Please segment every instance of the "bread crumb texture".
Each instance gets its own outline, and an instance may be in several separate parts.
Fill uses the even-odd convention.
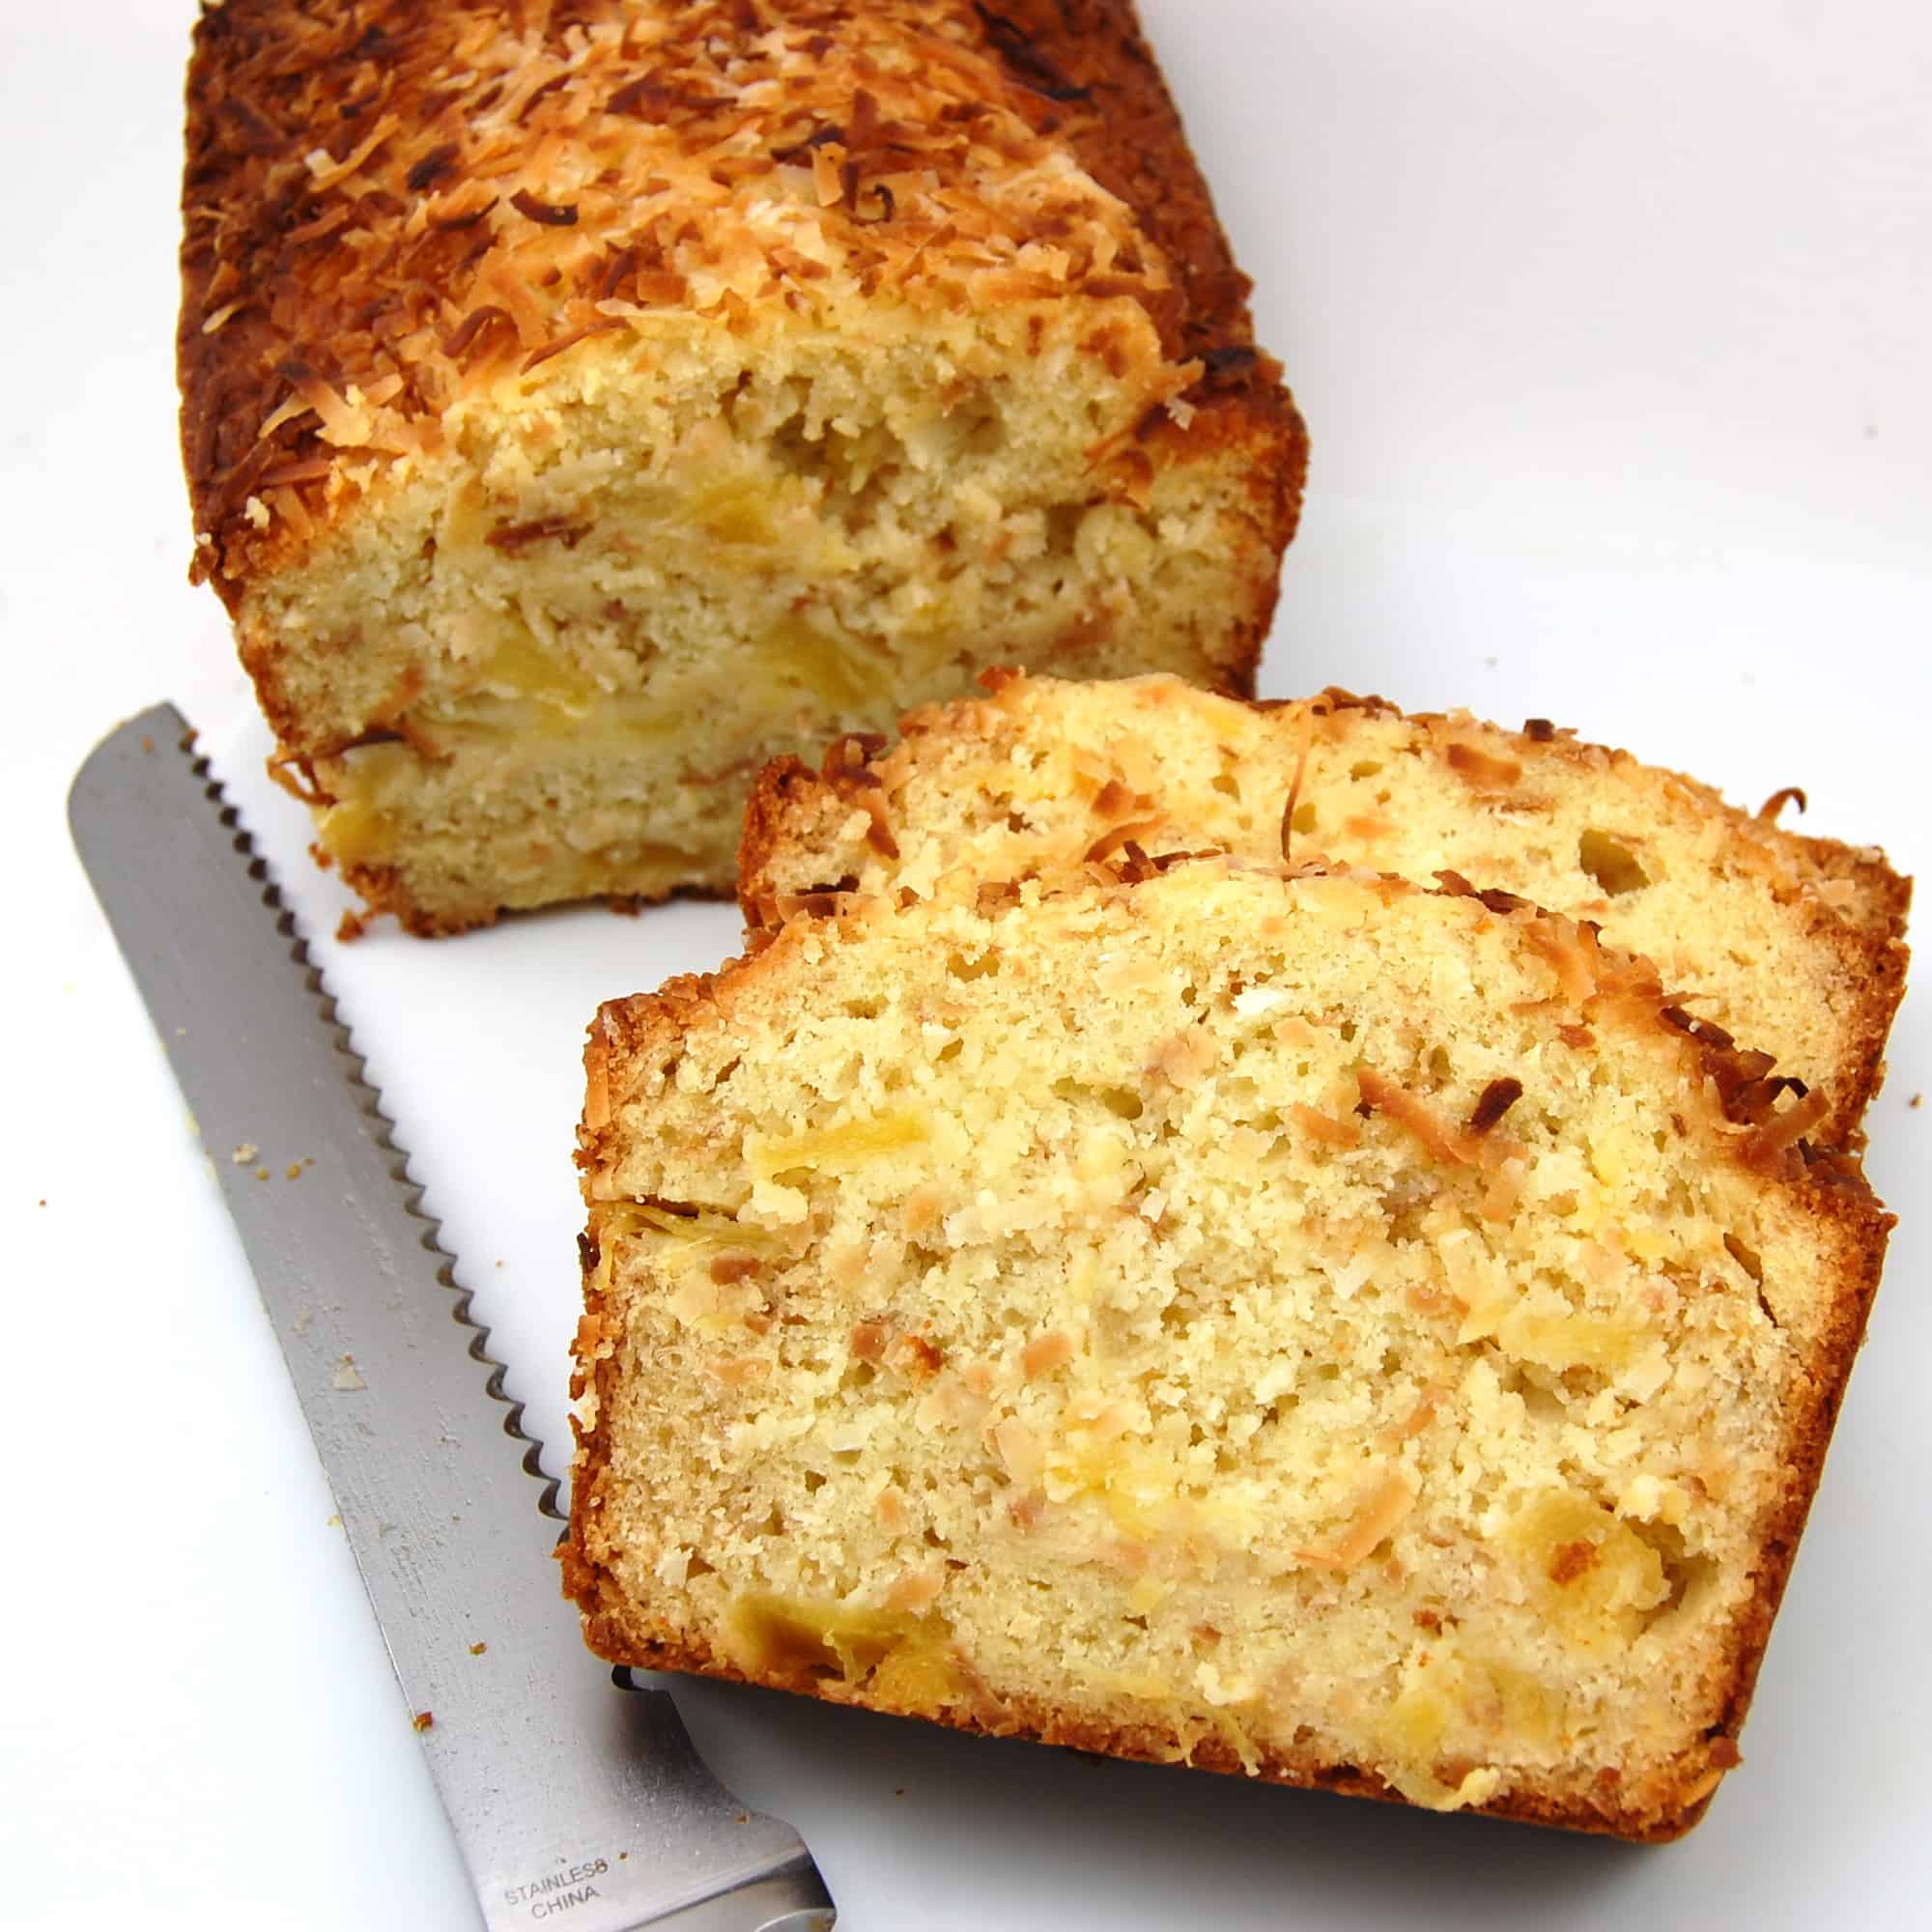
[[[1852,1164],[1804,1144],[1803,1101],[1751,1074],[1752,1057],[1685,1031],[1649,963],[1600,946],[1587,928],[1504,898],[1425,891],[1369,873],[1284,872],[1213,857],[1047,892],[1037,879],[975,903],[856,899],[838,917],[794,920],[750,960],[603,1009],[591,1033],[581,1156],[588,1211],[568,1577],[593,1647],[615,1661],[740,1678],[987,1732],[1653,1839],[1687,1829],[1738,1753],[1735,1738],[1875,1281],[1889,1223]]]
[[[1735,1035],[1824,1098],[1811,1136],[1826,1145],[1857,1144],[1905,981],[1910,882],[1890,871],[1881,852],[1801,836],[1729,806],[1708,786],[1534,721],[1519,733],[1462,713],[1406,716],[1381,700],[1334,692],[1290,703],[1241,704],[1159,676],[1099,685],[995,674],[988,696],[923,710],[904,720],[898,743],[842,751],[817,772],[791,758],[770,767],[756,786],[741,854],[741,895],[754,941],[789,914],[831,908],[839,891],[974,896],[987,881],[1065,877],[1133,845],[1156,861],[1177,850],[1217,849],[1266,863],[1321,856],[1431,883],[1445,868],[1600,926],[1605,940],[1646,955],[1701,1028]]]
[[[560,897],[727,889],[745,789],[767,756],[891,720],[1002,659],[1106,676],[1163,668],[1225,689],[1247,687],[1298,504],[1307,442],[1275,363],[1256,350],[1239,274],[1127,0],[891,0],[809,8],[786,0],[438,6],[233,0],[202,16],[190,80],[180,359],[197,567],[228,603],[289,781],[318,808],[322,847],[371,903],[431,932]]]

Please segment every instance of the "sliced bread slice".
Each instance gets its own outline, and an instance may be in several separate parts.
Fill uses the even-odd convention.
[[[581,1159],[589,1212],[568,1578],[592,1647],[613,1662],[742,1679],[980,1731],[1650,1839],[1686,1830],[1725,1773],[1872,1293],[1889,1223],[1851,1161],[1804,1145],[1820,1111],[1680,1010],[1647,963],[1600,945],[1591,929],[1503,896],[1433,892],[1371,874],[1283,874],[1217,857],[1160,868],[1126,860],[1125,876],[1064,891],[987,885],[979,902],[853,899],[838,917],[793,920],[748,961],[603,1009],[591,1033]]]
[[[740,857],[740,895],[754,934],[839,890],[973,893],[979,880],[1065,875],[1131,844],[1151,855],[1213,847],[1269,863],[1319,855],[1431,883],[1442,867],[1601,926],[1606,939],[1651,957],[1690,1011],[1773,1055],[1778,1069],[1827,1093],[1820,1141],[1848,1145],[1882,1076],[1885,1040],[1904,986],[1909,887],[1876,852],[1797,835],[1732,808],[1707,786],[1533,721],[1519,734],[1457,714],[1407,717],[1386,703],[1335,692],[1292,704],[1241,704],[1164,676],[1085,684],[1002,673],[989,696],[913,712],[890,751],[878,740],[837,746],[818,773],[790,758],[768,767],[754,793]]]

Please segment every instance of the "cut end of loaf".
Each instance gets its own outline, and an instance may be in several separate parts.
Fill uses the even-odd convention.
[[[386,9],[373,21],[271,0],[237,0],[203,18],[191,80],[181,363],[198,568],[223,592],[287,768],[321,807],[320,842],[354,883],[422,930],[446,930],[550,898],[729,887],[731,838],[752,775],[775,753],[874,727],[1002,659],[1109,675],[1160,667],[1227,690],[1247,688],[1297,508],[1307,442],[1275,365],[1253,347],[1244,293],[1155,70],[1125,10],[1091,1],[993,12],[938,0],[903,0],[805,22],[696,4],[639,16],[611,0],[521,28],[491,8]],[[370,127],[346,111],[380,72],[386,111]]]
[[[1003,657],[1111,677],[1155,666],[1224,688],[1245,688],[1275,591],[1267,439],[1208,445],[1154,474],[1142,506],[1096,487],[1086,445],[1119,403],[1085,381],[1077,357],[1045,373],[979,342],[978,371],[934,393],[933,366],[976,367],[975,340],[914,333],[886,344],[774,337],[756,357],[728,340],[639,369],[598,363],[474,427],[475,447],[342,526],[307,561],[243,601],[242,634],[296,763],[324,801],[319,838],[353,879],[387,867],[424,913],[442,919],[608,892],[655,897],[681,886],[728,891],[744,797],[759,766],[781,752],[889,726],[907,705],[948,695]]]
[[[1751,1125],[1736,1120],[1735,1050],[1684,1031],[1650,967],[1533,908],[1359,876],[1280,874],[1201,860],[1052,896],[1019,886],[980,906],[852,902],[838,919],[795,922],[752,961],[605,1009],[592,1036],[582,1157],[590,1210],[569,1577],[593,1646],[616,1661],[723,1674],[980,1730],[1650,1839],[1687,1829],[1724,1773],[1872,1288],[1888,1224],[1847,1161],[1812,1158],[1781,1124],[1788,1095]]]

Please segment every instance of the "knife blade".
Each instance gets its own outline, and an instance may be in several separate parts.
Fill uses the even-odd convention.
[[[83,762],[68,799],[71,836],[195,1118],[273,1326],[430,1768],[492,1932],[567,1918],[575,1932],[823,1932],[836,1911],[810,1855],[788,1824],[743,1808],[704,1769],[668,1697],[606,1671],[584,1649],[551,1559],[561,1517],[556,1492],[447,1251],[293,914],[177,710],[163,703],[122,724]],[[264,1186],[256,1174],[298,1167],[300,1185]]]

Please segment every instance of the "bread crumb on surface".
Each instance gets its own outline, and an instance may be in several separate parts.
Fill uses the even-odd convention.
[[[351,1357],[345,1353],[334,1373],[331,1385],[338,1391],[351,1392],[362,1390],[367,1386],[364,1379]]]
[[[239,1166],[246,1166],[256,1161],[259,1151],[253,1143],[243,1142],[237,1145],[231,1155],[232,1162]]]

